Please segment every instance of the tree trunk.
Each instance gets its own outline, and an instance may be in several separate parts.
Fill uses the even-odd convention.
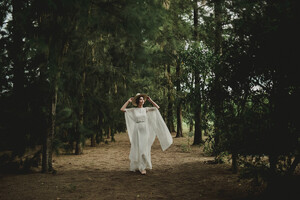
[[[199,17],[198,12],[199,12],[198,5],[198,0],[194,0],[193,3],[193,8],[194,20],[193,18],[194,22],[194,40],[198,42],[199,40],[198,24],[199,19],[197,18]]]
[[[115,129],[113,127],[111,130],[111,142],[115,142],[114,133],[115,135]]]
[[[201,111],[200,106],[197,106],[195,110],[195,125],[194,140],[193,145],[198,145],[202,143],[203,142],[201,128],[201,120],[200,115]]]
[[[224,0],[214,0],[214,11],[215,19],[214,17],[215,23],[215,42],[214,47],[216,56],[217,55],[221,55],[222,53],[222,45],[221,47],[222,39],[222,16]]]
[[[51,97],[51,107],[49,116],[48,127],[46,131],[43,147],[42,170],[42,172],[46,173],[51,171],[53,170],[52,163],[52,151],[53,145],[52,147],[55,132],[55,128],[56,108],[57,104],[58,86],[58,82],[60,78],[60,65],[61,65],[60,61],[58,61],[56,67],[59,69],[56,72],[53,82],[53,86],[49,86],[52,88]],[[52,50],[55,51],[55,49]]]
[[[84,92],[86,77],[87,58],[86,54],[87,48],[87,46],[85,50],[84,49],[84,54],[83,61],[84,61],[83,65],[83,69],[80,86],[80,93],[79,110],[79,127],[83,127],[84,125],[84,107],[85,99]],[[76,147],[75,154],[78,155],[83,153],[83,145],[81,140],[82,136],[82,131],[77,129],[77,134]]]
[[[63,56],[67,53],[68,45],[67,40],[61,39],[61,35],[56,35],[55,34],[49,37],[49,53],[48,58],[49,68],[52,68],[53,74],[52,78],[50,80],[50,94],[51,102],[49,115],[48,128],[46,128],[46,133],[43,146],[42,170],[42,172],[46,173],[52,171],[53,171],[52,162],[53,142],[55,131],[56,110],[58,97],[58,89],[61,72],[62,64],[62,60]]]
[[[177,106],[177,130],[176,137],[183,137],[182,124],[182,113],[181,102],[179,102],[179,104]]]
[[[195,90],[193,86],[194,84],[195,72],[193,71],[192,70],[192,75],[191,86],[190,88],[191,94],[195,94],[194,93]],[[189,132],[193,132],[194,122],[193,118],[191,117],[190,116],[190,121],[189,126],[190,124],[189,131]],[[191,103],[189,107],[189,112],[192,113],[192,111],[194,106],[195,105]]]
[[[215,128],[215,149],[218,149],[220,134],[220,127],[222,115],[223,106],[222,105],[222,101],[223,97],[220,95],[222,95],[220,79],[220,66],[217,66],[217,68],[215,71],[214,91],[215,95],[214,105],[215,109],[215,120],[214,124]],[[215,26],[215,36],[214,51],[215,55],[220,56],[222,53],[222,16],[224,0],[214,0],[214,12],[215,18],[214,16]],[[216,152],[215,150],[215,154],[218,154],[217,150]]]
[[[48,129],[49,130],[45,131],[45,134],[43,142],[42,153],[42,172],[44,173],[48,173],[49,170],[48,165],[49,155],[48,157],[49,153],[49,146],[50,146],[49,144],[51,143],[49,135],[50,135],[51,131]]]
[[[183,137],[182,128],[182,106],[180,94],[181,91],[180,82],[181,75],[180,62],[176,64],[176,78],[177,76],[176,84],[177,96],[180,96],[178,97],[177,98],[177,129],[176,137]]]
[[[109,126],[106,132],[107,134],[107,139],[110,139],[111,131],[111,127]]]
[[[56,78],[54,86],[54,93],[52,98],[51,109],[51,128],[48,137],[48,171],[53,171],[52,161],[53,147],[53,142],[55,131],[56,113],[57,101],[58,85],[58,81],[60,77],[60,73],[59,71],[56,75]]]
[[[237,162],[238,158],[238,154],[235,152],[233,152],[232,155],[232,171],[233,173],[237,173],[238,170],[238,166]]]
[[[26,134],[24,130],[27,111],[26,105],[25,90],[25,67],[26,63],[24,57],[24,44],[23,40],[24,36],[23,19],[22,19],[24,4],[22,1],[16,0],[12,0],[12,26],[7,30],[11,31],[11,38],[7,47],[8,58],[11,58],[11,63],[13,75],[12,80],[12,99],[14,106],[14,120],[15,126],[11,127],[14,134],[16,134],[16,138],[19,138],[15,142],[14,146],[14,150],[19,153],[23,153],[26,148],[26,144],[25,140]]]
[[[162,112],[162,116],[165,122],[167,122],[167,111],[168,113],[167,107],[164,106],[164,108]],[[167,90],[164,86],[163,91],[163,97],[165,97],[167,92]]]
[[[91,137],[91,147],[96,147],[96,134],[93,134]]]
[[[83,153],[81,138],[81,134],[77,126],[76,131],[76,140],[75,151],[75,155],[79,155]]]
[[[195,73],[195,79],[194,104],[195,104],[194,111],[195,117],[194,115],[195,125],[194,140],[193,145],[198,145],[202,143],[201,123],[201,105],[200,86],[200,73],[196,66]],[[196,0],[194,2],[194,35],[195,41],[199,41],[198,26],[198,1]]]
[[[194,140],[193,145],[198,145],[202,143],[203,142],[201,128],[201,105],[200,88],[200,75],[198,70],[196,70],[195,75],[195,96],[194,94],[195,100],[195,108],[194,112],[195,116],[194,117],[195,125]]]
[[[173,117],[173,104],[172,87],[172,82],[171,77],[170,66],[169,64],[165,67],[167,68],[166,73],[167,82],[167,86],[168,92],[167,90],[168,100],[167,117],[167,125],[170,131],[171,132],[175,132],[174,122]]]
[[[103,120],[100,114],[99,114],[97,118],[97,126],[96,139],[96,143],[99,144],[103,139],[103,131],[102,124]]]
[[[24,65],[25,67],[23,48],[24,44],[23,39],[24,32],[23,34],[22,25],[22,1],[18,0],[13,0],[12,3],[13,8],[12,17],[12,25],[13,23],[12,30],[12,46],[10,49],[9,53],[12,59],[13,63],[12,62],[13,70],[13,91],[15,98],[18,102],[16,102],[16,106],[23,106],[24,98],[24,86],[25,80]]]
[[[189,132],[192,132],[193,130],[194,122],[193,124],[193,119],[191,117],[190,122]]]

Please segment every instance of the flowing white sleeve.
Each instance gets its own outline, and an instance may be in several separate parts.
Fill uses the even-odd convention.
[[[125,118],[127,130],[130,141],[131,144],[132,141],[132,137],[134,129],[135,123],[135,118],[133,110],[135,108],[128,108],[130,109],[125,109]]]
[[[149,142],[150,142],[152,146],[153,141],[154,143],[155,135],[158,137],[162,150],[164,151],[168,148],[169,148],[172,143],[173,143],[173,139],[168,128],[167,127],[158,109],[154,107],[150,107],[152,108],[147,108],[147,113],[148,123],[150,134],[150,138]]]

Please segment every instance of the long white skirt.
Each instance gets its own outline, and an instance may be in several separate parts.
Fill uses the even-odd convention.
[[[145,122],[139,122],[141,123],[136,123],[136,125],[134,129],[134,133],[132,135],[132,139],[130,153],[129,157],[130,161],[130,171],[135,171],[137,170],[142,171],[146,169],[152,169],[151,156],[151,146],[149,146],[149,135],[147,127]]]

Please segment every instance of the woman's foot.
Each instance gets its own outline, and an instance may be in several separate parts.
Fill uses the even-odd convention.
[[[143,175],[147,174],[146,173],[146,170],[142,170],[141,173]]]

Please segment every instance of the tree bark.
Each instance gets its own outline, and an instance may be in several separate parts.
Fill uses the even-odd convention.
[[[193,145],[198,145],[202,143],[203,142],[201,128],[201,111],[200,106],[196,106],[195,113],[195,125],[194,140]]]
[[[182,63],[177,63],[176,68],[176,78],[177,76],[176,84],[177,96],[180,96],[178,97],[177,98],[177,130],[176,137],[183,137],[182,126],[182,104],[180,95],[181,89],[180,85],[181,81],[180,82],[181,77],[181,73],[180,64]]]
[[[79,111],[79,127],[83,127],[84,125],[84,111],[85,95],[84,95],[86,76],[87,58],[86,53],[87,55],[87,44],[86,47],[84,51],[83,62],[83,68],[81,80],[80,87],[80,92]],[[77,128],[77,136],[76,145],[75,154],[78,155],[83,153],[83,145],[81,140],[82,134],[81,130],[78,130]]]
[[[57,102],[58,88],[58,83],[60,76],[60,70],[59,70],[56,75],[55,79],[54,88],[51,105],[51,117],[50,115],[51,125],[50,132],[48,132],[48,167],[48,171],[53,171],[52,161],[53,147],[53,142],[55,131],[56,113]]]
[[[77,126],[76,129],[76,140],[75,151],[75,155],[79,155],[83,153],[82,145],[81,140],[81,134],[79,128],[79,126]],[[80,124],[80,123],[81,122],[77,123]]]
[[[238,166],[237,162],[238,158],[238,154],[235,152],[233,152],[232,155],[232,171],[233,173],[237,173],[238,170]]]
[[[171,132],[175,132],[173,113],[173,103],[172,88],[172,84],[171,75],[170,66],[168,63],[166,67],[167,68],[166,73],[167,82],[167,86],[168,92],[167,90],[168,100],[167,117],[167,125],[170,131]]]
[[[215,45],[214,43],[215,54],[220,55],[222,54],[222,45],[221,47],[222,39],[222,16],[224,0],[214,0],[214,11],[215,19],[214,17],[215,25]]]
[[[51,131],[48,128],[45,132],[43,143],[42,152],[42,173],[47,173],[49,169],[48,167],[49,149],[49,145],[51,142],[50,143],[50,138],[49,136]]]
[[[199,18],[198,11],[199,13],[198,4],[198,0],[194,0],[193,3],[193,8],[194,20],[193,18],[194,24],[194,39],[195,41],[199,41],[199,37],[198,26],[199,21],[198,16]]]
[[[57,41],[53,41],[51,37],[50,40],[50,49],[49,62],[51,66],[56,68],[54,78],[53,76],[53,81],[50,87],[51,101],[51,103],[49,115],[48,127],[46,131],[46,134],[43,147],[42,169],[42,172],[46,173],[51,171],[53,170],[52,163],[52,151],[53,145],[52,147],[55,131],[56,107],[57,106],[58,84],[60,77],[61,64],[61,59],[57,52],[61,52],[55,47],[58,47],[54,43]]]
[[[105,130],[107,138],[108,139],[110,139],[111,131],[111,127],[109,127],[111,126],[107,127],[106,132]]]
[[[214,105],[215,109],[215,120],[214,124],[215,128],[215,154],[219,154],[218,153],[216,149],[218,149],[220,134],[220,127],[223,107],[222,105],[222,101],[223,97],[220,95],[222,95],[220,79],[220,70],[218,65],[215,71],[214,91],[215,93]],[[220,56],[222,53],[222,16],[224,0],[214,0],[214,11],[215,31],[215,36],[214,51],[215,55]]]
[[[194,115],[195,125],[194,140],[193,145],[198,145],[202,143],[201,123],[201,105],[200,86],[200,74],[199,70],[196,65],[195,68],[195,85],[194,98],[195,107],[194,111],[195,117]],[[195,41],[199,41],[198,26],[198,1],[196,0],[194,2],[194,33]]]
[[[91,147],[96,147],[96,134],[93,134],[91,137]]]
[[[48,172],[53,171],[52,161],[53,143],[54,136],[55,132],[56,114],[56,110],[58,98],[58,89],[62,66],[62,62],[63,56],[67,53],[68,47],[68,43],[67,38],[65,38],[61,35],[57,33],[53,33],[48,40],[48,50],[49,54],[47,56],[48,63],[50,70],[53,74],[50,74],[50,97],[51,101],[48,122],[48,128],[46,128],[46,132],[43,147],[42,168],[42,172],[46,173]],[[54,23],[57,23],[57,16],[52,13]]]
[[[181,102],[179,102],[179,104],[177,106],[177,130],[176,137],[183,137],[182,124],[182,109]]]
[[[194,122],[193,124],[193,120],[192,117],[190,121],[189,132],[192,132],[193,130]]]
[[[194,118],[195,123],[194,138],[193,146],[194,145],[198,145],[202,143],[203,142],[201,128],[201,105],[200,88],[200,75],[198,70],[196,70],[195,73],[195,96],[194,94],[195,100],[194,99],[195,103]]]
[[[18,0],[13,0],[12,3],[13,10],[12,15],[12,25],[13,23],[12,30],[12,46],[9,53],[11,54],[10,57],[12,58],[13,64],[12,62],[14,76],[13,77],[13,92],[16,100],[18,101],[16,105],[19,106],[23,106],[24,98],[24,88],[25,80],[24,65],[25,67],[24,58],[23,48],[24,44],[23,40],[22,21],[22,8],[23,4],[22,1]]]
[[[195,72],[193,71],[192,72],[191,88],[190,86],[191,95],[192,93],[193,95],[195,90],[193,86],[194,85],[194,81],[195,75],[194,76]],[[189,131],[189,132],[193,132],[194,126],[194,121],[192,117],[190,117],[190,121],[189,126],[190,124]],[[191,104],[190,104],[189,108],[189,112],[192,113],[193,107],[195,105]]]
[[[14,148],[18,153],[24,152],[26,147],[24,127],[26,126],[25,122],[27,111],[26,105],[25,86],[25,67],[26,63],[24,57],[24,50],[23,52],[24,44],[23,40],[24,36],[23,20],[22,17],[24,5],[22,1],[16,0],[12,0],[12,17],[11,36],[11,40],[8,46],[8,58],[11,58],[12,63],[11,63],[13,75],[12,82],[12,99],[14,106],[14,120],[15,126],[12,127],[12,131],[18,139],[15,141]]]

